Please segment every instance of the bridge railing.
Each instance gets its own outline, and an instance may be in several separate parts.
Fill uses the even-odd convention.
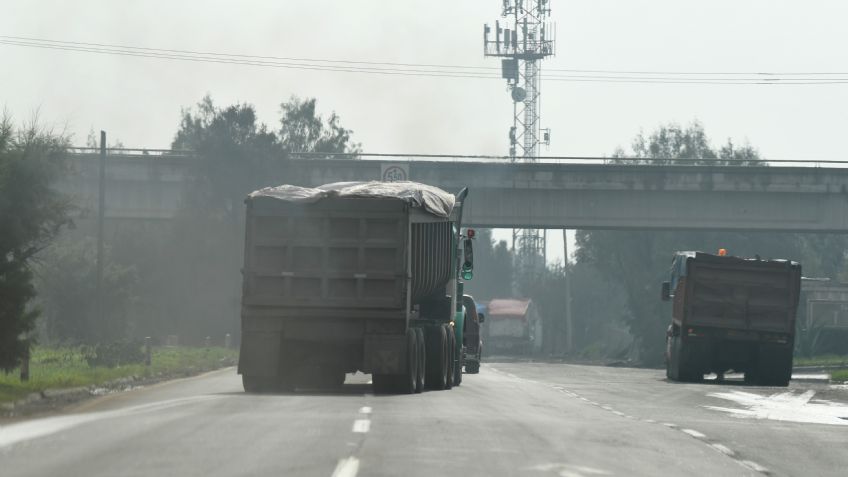
[[[783,159],[764,159],[760,161],[737,161],[701,159],[674,159],[622,157],[572,156],[542,156],[531,162],[516,160],[508,156],[477,154],[411,154],[389,153],[336,153],[286,152],[283,157],[288,160],[317,160],[326,159],[368,161],[415,162],[421,161],[432,162],[447,162],[458,163],[462,162],[504,164],[515,162],[524,165],[571,164],[631,166],[649,167],[680,166],[702,167],[731,166],[745,167],[758,166],[824,168],[848,168],[848,160],[830,159],[797,160]],[[189,150],[155,149],[147,148],[107,148],[107,155],[130,158],[147,157],[187,158],[196,157],[197,152]],[[90,155],[99,154],[99,148],[89,147],[71,147],[67,149],[71,155]]]

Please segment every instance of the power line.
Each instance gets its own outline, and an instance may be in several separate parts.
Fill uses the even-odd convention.
[[[295,58],[152,48],[96,43],[89,43],[0,35],[0,45],[144,58],[302,70],[389,75],[480,79],[500,79],[499,68],[469,66],[380,62]],[[698,73],[600,70],[573,70],[553,69],[549,71],[568,72],[568,74],[542,74],[543,78],[553,81],[583,83],[686,84],[709,85],[815,85],[848,84],[848,73],[825,72],[821,73]]]
[[[382,66],[465,69],[495,72],[501,72],[499,67],[468,65],[388,62],[291,57],[214,52],[179,49],[171,49],[144,47],[103,43],[81,42],[20,36],[0,35],[0,39],[15,41],[24,41],[93,47],[116,48],[120,49],[198,55],[268,60],[338,64],[356,64]],[[758,71],[744,72],[732,71],[718,72],[696,71],[676,71],[656,70],[652,71],[640,70],[578,69],[547,68],[546,71],[556,72],[625,75],[706,76],[847,76],[848,72],[770,72]]]

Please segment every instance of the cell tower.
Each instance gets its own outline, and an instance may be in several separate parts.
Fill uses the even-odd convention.
[[[507,87],[513,101],[513,124],[509,131],[509,155],[512,161],[537,162],[540,144],[550,145],[550,130],[540,128],[540,97],[539,80],[541,60],[555,54],[555,30],[549,21],[550,11],[550,0],[502,0],[502,20],[496,21],[494,31],[487,23],[484,27],[484,56],[489,57],[501,57],[502,76],[507,82]],[[523,266],[531,270],[540,270],[545,264],[545,230],[527,229],[513,229],[513,245]]]

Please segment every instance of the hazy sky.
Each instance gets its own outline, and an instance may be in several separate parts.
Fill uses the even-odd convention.
[[[73,133],[81,145],[90,129],[103,129],[129,147],[168,147],[178,125],[180,108],[192,105],[208,92],[220,106],[239,101],[254,104],[265,123],[277,124],[279,103],[293,95],[318,97],[321,112],[336,111],[366,152],[505,153],[512,108],[503,80],[398,76],[296,70],[125,57],[0,45],[0,102],[20,121],[39,108],[42,120]],[[482,56],[482,25],[498,19],[500,0],[376,0],[244,1],[174,0],[118,1],[5,0],[0,18],[0,35],[148,47],[319,59],[497,66],[499,61]],[[552,0],[553,18],[557,25],[557,56],[544,62],[543,69],[702,72],[848,72],[847,1],[809,1]],[[542,126],[552,128],[552,143],[546,155],[608,155],[618,146],[627,146],[640,130],[649,131],[663,123],[701,121],[714,141],[748,141],[768,158],[843,158],[843,138],[848,127],[848,84],[787,86],[773,85],[688,85],[542,81]]]

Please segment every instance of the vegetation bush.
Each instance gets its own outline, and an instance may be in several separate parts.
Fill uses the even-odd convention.
[[[143,364],[145,360],[145,354],[142,348],[143,346],[140,341],[121,340],[110,343],[100,343],[92,347],[86,346],[82,348],[85,359],[89,366],[93,367],[100,366],[111,368],[124,365],[133,364]]]

